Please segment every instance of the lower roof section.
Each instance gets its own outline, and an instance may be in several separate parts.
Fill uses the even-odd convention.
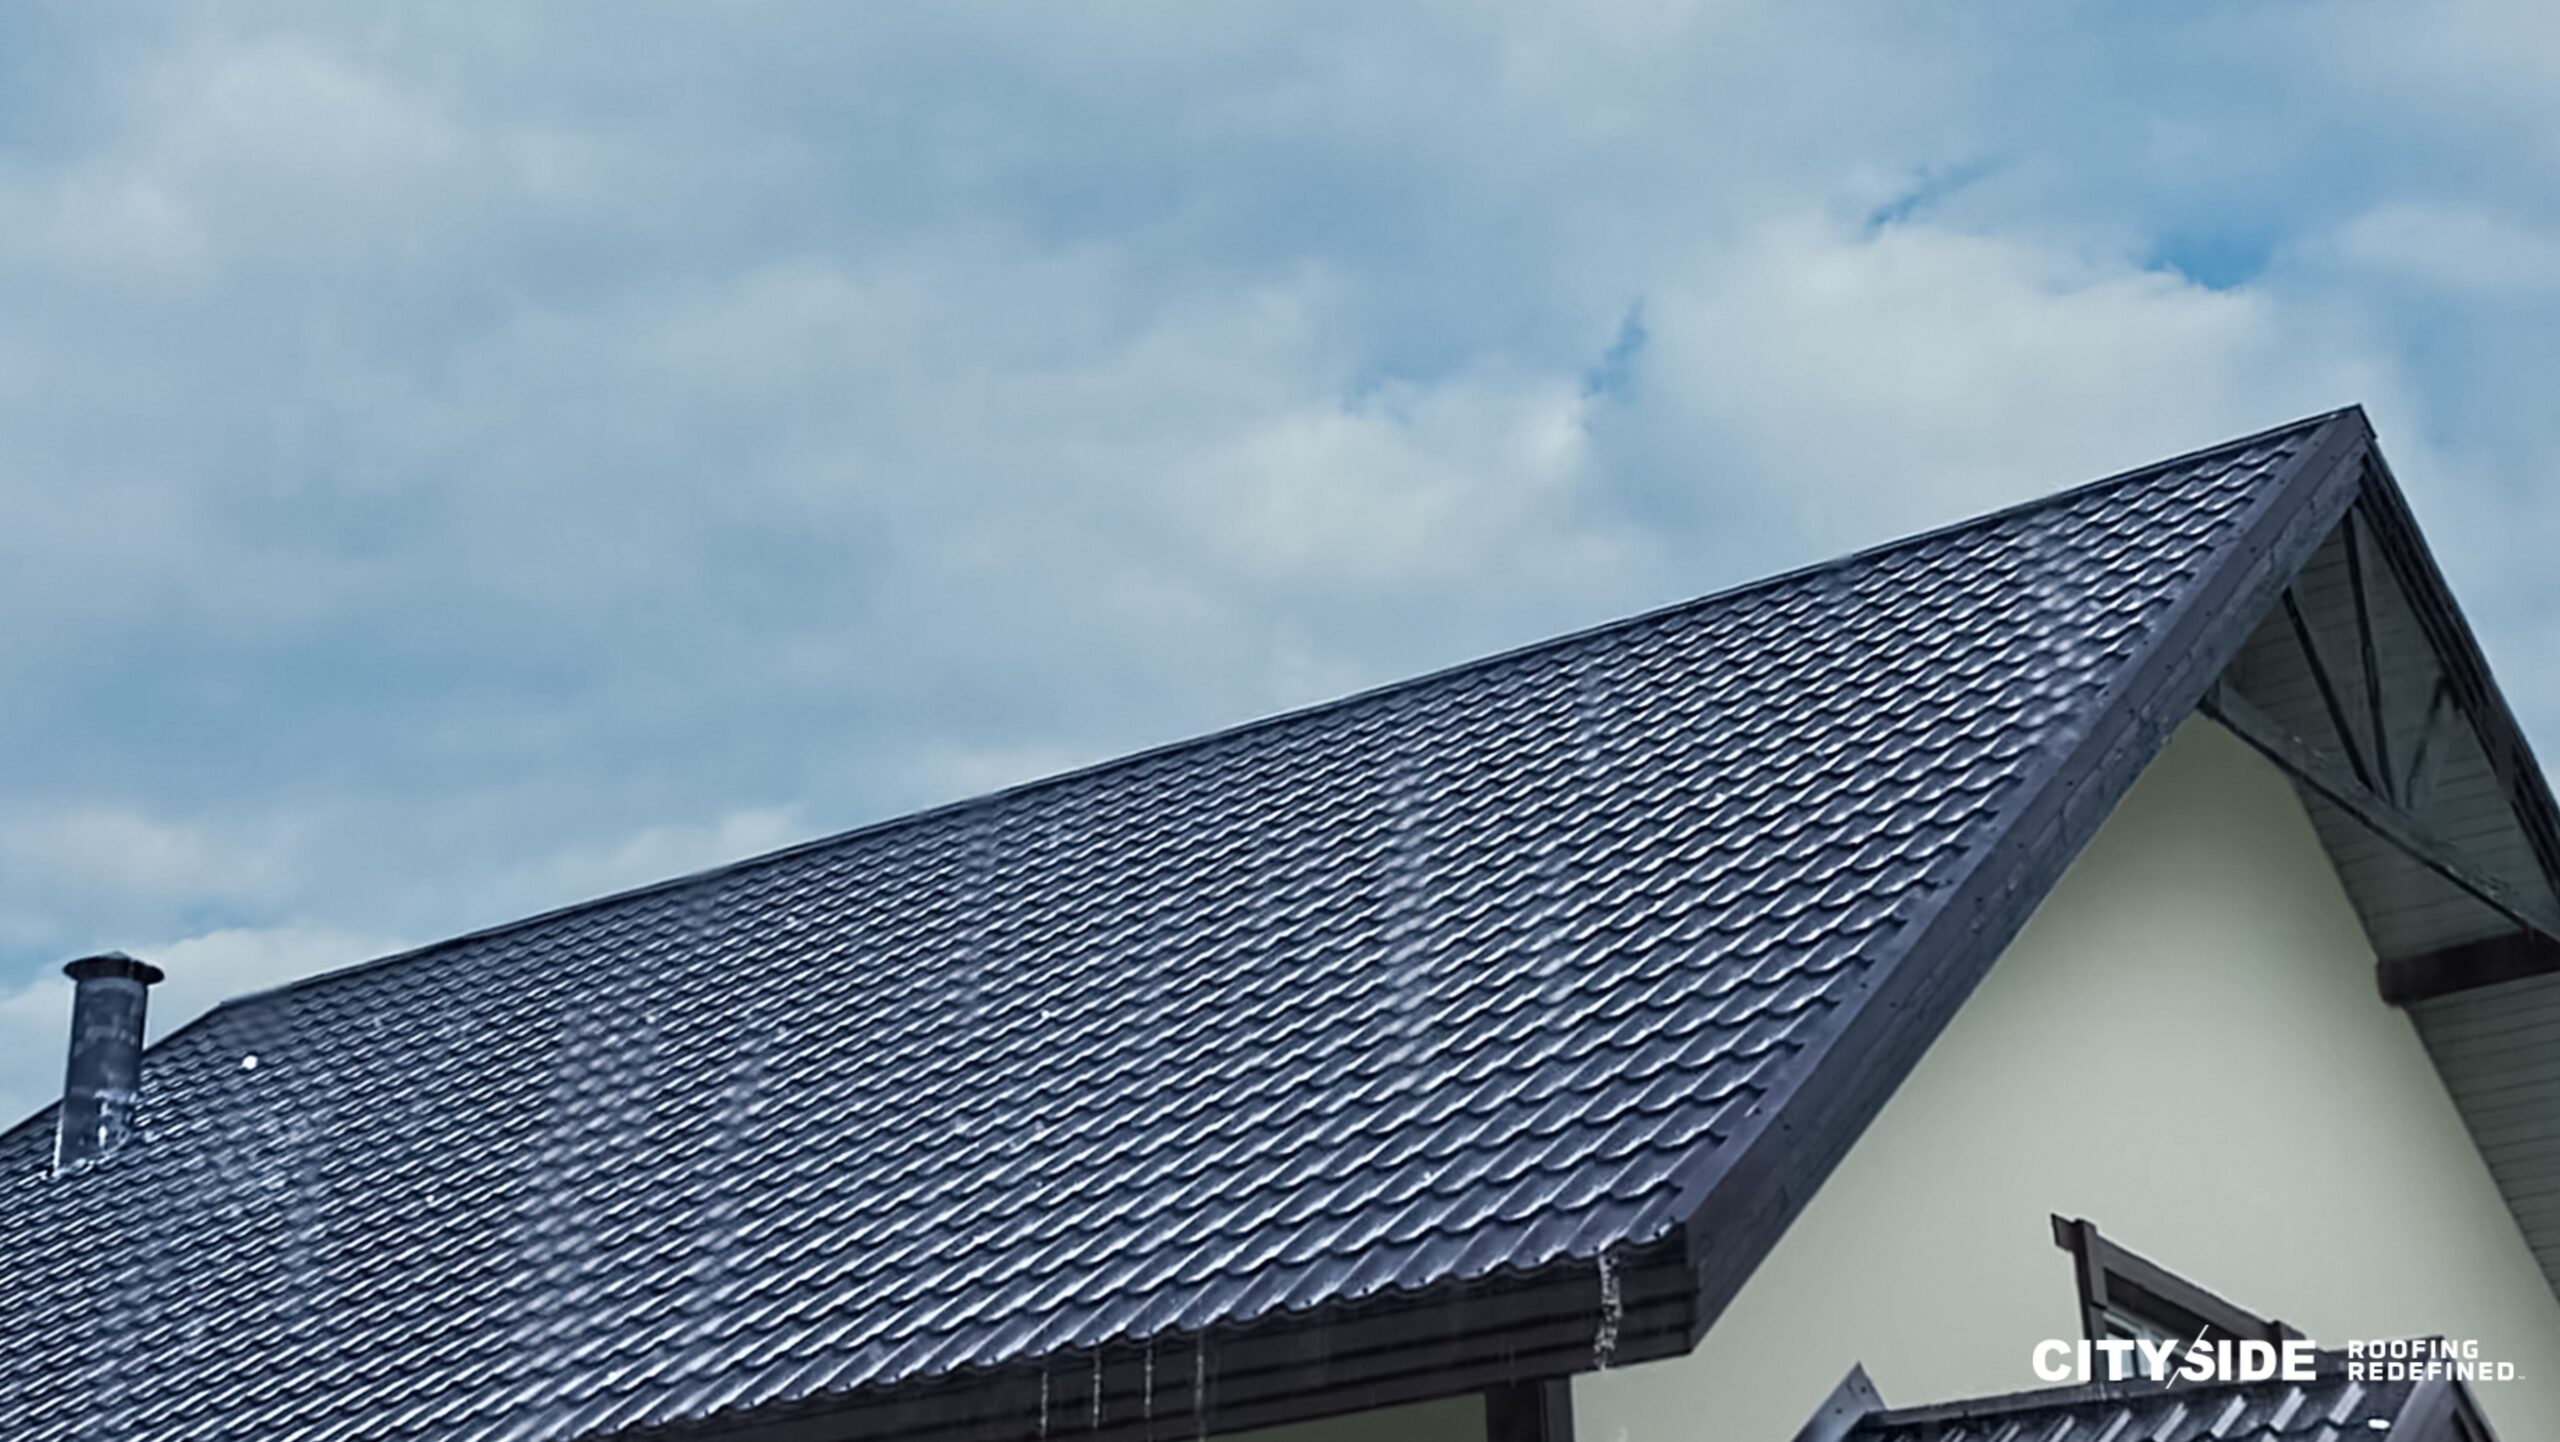
[[[1799,1436],[1796,1442],[2291,1442],[2348,1442],[2358,1438],[2388,1442],[2495,1442],[2466,1386],[2458,1380],[2392,1378],[2375,1365],[2329,1351],[2318,1355],[2314,1378],[2305,1381],[2203,1382],[2141,1380],[2090,1384],[1903,1409],[1882,1408],[1861,1371],[1853,1374]]]

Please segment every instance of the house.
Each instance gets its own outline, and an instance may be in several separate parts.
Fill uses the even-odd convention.
[[[141,1052],[147,962],[81,960],[67,1101],[0,1137],[0,1434],[30,1442],[675,1439],[1200,1437],[1279,1427],[1274,1439],[1955,1439],[1976,1418],[2122,1420],[2148,1393],[2031,1390],[2041,1340],[2159,1336],[2459,1343],[2516,1375],[2401,1383],[2200,1381],[2159,1388],[2190,1416],[2532,1438],[2560,1432],[2560,814],[2358,410],[2305,420],[1943,530],[1432,676],[237,999]]]

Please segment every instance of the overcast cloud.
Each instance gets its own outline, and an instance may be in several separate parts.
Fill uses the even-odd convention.
[[[2033,7],[1671,3],[684,5],[34,5],[0,19],[0,765],[0,1114],[25,1115],[57,1086],[69,955],[118,945],[166,964],[156,1031],[228,994],[1537,639],[2351,400],[2366,403],[2531,732],[2560,747],[2560,585],[2546,559],[2560,514],[2560,410],[2548,403],[2560,285],[2560,20],[2534,0],[2368,3]]]

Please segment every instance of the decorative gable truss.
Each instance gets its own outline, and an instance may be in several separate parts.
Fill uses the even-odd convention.
[[[2560,1292],[2560,816],[2519,729],[2378,451],[2366,446],[2352,502],[2204,700],[2204,708],[2290,775],[2375,949],[2382,996],[2409,1011],[2554,1289]]]

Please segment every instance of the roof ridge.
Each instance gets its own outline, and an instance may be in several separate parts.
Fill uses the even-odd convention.
[[[152,1045],[153,1050],[238,1007],[428,957],[441,952],[652,896],[666,895],[870,837],[979,809],[996,807],[1026,795],[1411,691],[1842,570],[1954,536],[2068,504],[2084,496],[2263,443],[2276,437],[2310,431],[2363,409],[2349,405],[2125,469],[1999,508],[1706,593],[1380,684],[946,802],[884,818],[734,860],[513,918],[225,999]]]

